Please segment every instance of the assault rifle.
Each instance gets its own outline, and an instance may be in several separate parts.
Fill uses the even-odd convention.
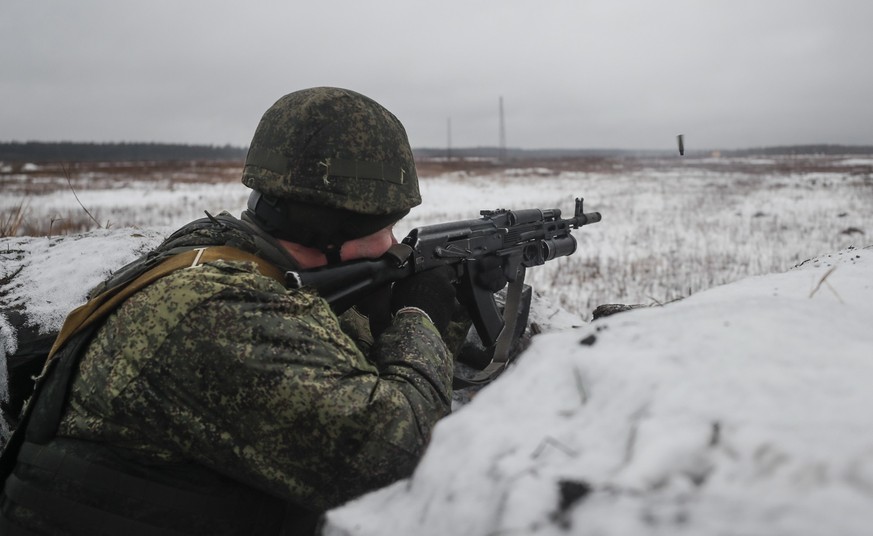
[[[415,228],[399,243],[393,246],[379,259],[350,261],[342,264],[308,270],[287,272],[286,279],[291,288],[313,287],[328,302],[338,315],[374,291],[416,273],[446,265],[455,269],[459,300],[467,307],[479,337],[486,348],[494,348],[492,361],[478,374],[462,383],[479,384],[489,382],[506,366],[510,347],[513,341],[526,268],[541,265],[556,258],[573,254],[578,245],[570,230],[601,221],[600,212],[583,213],[583,198],[576,198],[573,218],[562,219],[560,209],[484,210],[480,212],[481,218],[444,223]],[[489,257],[501,258],[505,277],[510,283],[506,293],[504,311],[502,315],[493,292],[477,284],[482,260]]]

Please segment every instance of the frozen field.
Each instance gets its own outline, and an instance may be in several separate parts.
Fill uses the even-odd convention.
[[[528,272],[528,280],[539,291],[555,298],[567,309],[586,318],[597,305],[607,303],[662,304],[749,275],[783,271],[808,258],[852,245],[862,246],[873,242],[873,158],[831,157],[610,159],[513,163],[509,165],[421,163],[423,203],[396,227],[399,238],[415,226],[476,217],[482,208],[558,208],[570,213],[575,196],[584,196],[587,211],[601,211],[604,221],[578,230],[579,252]],[[19,234],[42,235],[96,228],[83,206],[103,225],[112,228],[134,226],[168,231],[203,214],[203,210],[241,212],[249,191],[238,182],[239,164],[186,164],[173,166],[102,165],[68,170],[69,183],[61,170],[33,167],[0,174],[0,223],[20,214]]]

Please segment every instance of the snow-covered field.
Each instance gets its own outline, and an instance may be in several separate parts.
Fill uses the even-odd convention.
[[[873,249],[852,249],[821,258],[785,273],[755,277],[709,290],[662,308],[640,309],[600,319],[584,327],[537,336],[518,364],[435,429],[430,446],[413,477],[329,513],[327,536],[544,534],[613,535],[868,535],[873,525],[873,432],[869,414],[873,403]]]
[[[785,158],[749,159],[714,158],[637,160],[616,158],[597,165],[482,168],[438,174],[424,172],[421,186],[424,203],[396,226],[399,238],[415,226],[477,217],[480,210],[498,208],[558,208],[571,213],[575,196],[585,197],[587,211],[601,211],[604,221],[577,231],[578,253],[529,271],[529,280],[535,288],[551,296],[567,309],[588,319],[596,306],[605,303],[661,304],[742,277],[785,270],[810,257],[873,241],[873,160],[854,157]],[[72,174],[71,179],[81,204],[109,229],[134,226],[166,232],[193,219],[225,209],[236,215],[243,210],[249,192],[237,182],[234,169],[205,170],[222,176],[221,182],[197,183],[194,168],[166,174],[172,181],[155,174],[124,176],[91,171]],[[93,227],[60,171],[36,176],[0,174],[0,218],[24,204],[26,224],[48,230],[50,220],[77,218]],[[37,179],[41,195],[28,194]]]
[[[572,208],[573,197],[585,196],[587,211],[601,211],[604,221],[575,232],[581,249],[573,256],[529,271],[529,282],[539,291],[531,318],[544,330],[508,372],[439,424],[423,460],[413,477],[329,513],[326,533],[332,536],[391,534],[453,535],[516,534],[868,534],[873,523],[873,434],[868,415],[873,399],[873,248],[873,159],[828,158],[799,166],[793,159],[711,159],[610,163],[597,169],[561,170],[527,167],[434,175],[421,181],[425,203],[398,226],[398,237],[416,225],[475,217],[481,208]],[[153,182],[132,196],[129,188],[76,189],[81,203],[92,211],[117,210],[111,228],[67,237],[13,237],[0,239],[0,309],[21,305],[45,329],[57,329],[66,311],[83,301],[85,291],[115,268],[156,243],[172,228],[200,215],[202,209],[241,211],[248,191],[235,184],[176,187],[175,195],[163,195]],[[68,191],[27,197],[28,219],[52,218],[61,198],[73,212],[79,205]],[[664,304],[585,323],[595,305],[604,303]],[[15,329],[0,314],[0,357],[15,351]],[[3,192],[0,215],[21,205],[23,198]],[[159,219],[148,220],[156,205],[142,205],[150,198],[162,198]]]

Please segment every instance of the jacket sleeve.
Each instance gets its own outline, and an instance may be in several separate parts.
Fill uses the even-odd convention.
[[[423,452],[435,423],[450,411],[452,360],[438,332],[425,316],[414,313],[400,314],[375,343],[368,360],[343,332],[327,303],[308,291],[279,292],[254,285],[227,286],[185,313],[127,389],[117,401],[143,417],[153,435],[176,452],[238,480],[312,508],[325,509],[409,475]]]

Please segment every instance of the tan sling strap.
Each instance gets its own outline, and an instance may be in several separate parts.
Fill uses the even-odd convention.
[[[50,360],[55,354],[74,334],[110,313],[131,295],[157,280],[179,269],[196,267],[205,263],[219,260],[255,262],[260,273],[285,285],[285,273],[272,264],[254,255],[233,247],[225,246],[213,246],[193,249],[173,256],[138,277],[129,283],[103,292],[68,314],[47,358]]]

